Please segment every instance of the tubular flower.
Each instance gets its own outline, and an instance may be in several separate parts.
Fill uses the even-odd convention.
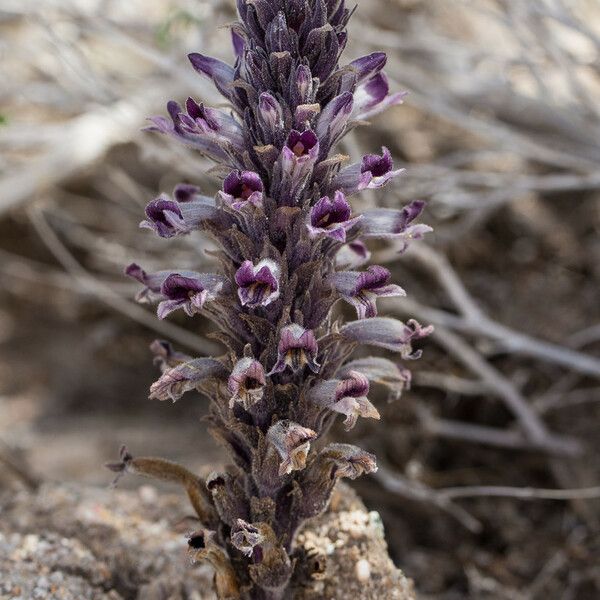
[[[124,456],[109,467],[119,474],[141,474],[183,484],[200,521],[199,530],[188,538],[191,557],[212,563],[219,598],[282,600],[295,597],[301,574],[311,571],[295,547],[296,534],[305,521],[325,511],[337,481],[377,471],[375,456],[355,446],[324,441],[339,414],[348,430],[361,418],[380,419],[379,411],[368,398],[370,387],[383,384],[394,398],[410,387],[410,374],[401,363],[421,356],[416,346],[432,329],[418,323],[377,316],[377,298],[405,296],[386,268],[369,265],[371,240],[390,241],[402,249],[431,229],[417,221],[425,206],[418,200],[404,207],[358,210],[351,197],[366,189],[380,189],[404,171],[395,167],[388,147],[348,165],[337,145],[352,128],[389,106],[400,103],[405,94],[390,92],[385,53],[376,52],[345,64],[340,59],[347,43],[347,25],[353,11],[345,0],[236,0],[239,19],[231,25],[232,64],[197,53],[188,55],[193,69],[225,98],[217,109],[188,98],[184,105],[169,101],[165,116],[150,117],[150,129],[185,145],[216,164],[212,172],[223,177],[222,188],[207,196],[191,183],[178,184],[171,196],[162,194],[148,203],[141,226],[166,239],[199,231],[214,243],[215,274],[183,269],[146,271],[134,262],[125,272],[141,285],[137,300],[157,305],[160,319],[176,311],[211,319],[214,340],[225,348],[219,356],[196,358],[173,349],[167,341],[151,345],[161,375],[149,390],[151,399],[174,401],[195,390],[209,399],[208,421],[211,434],[227,448],[232,463],[204,481],[182,467],[165,460]],[[366,355],[351,356],[361,346],[396,352],[400,362]],[[347,321],[338,309],[340,299],[355,307],[358,319]],[[188,263],[197,257],[191,250]]]
[[[237,401],[247,410],[262,399],[266,382],[265,372],[260,362],[246,356],[235,364],[228,381],[228,390],[232,394],[229,406],[232,407]]]
[[[181,308],[190,317],[200,312],[206,302],[213,301],[226,285],[226,280],[223,276],[216,274],[203,274],[191,271],[162,271],[149,274],[136,264],[133,263],[126,268],[126,274],[140,282],[146,287],[137,294],[138,301],[159,301],[157,313],[159,318],[163,319],[171,313]]]
[[[238,287],[238,295],[242,305],[251,307],[266,306],[270,304],[278,298],[280,294],[279,284],[280,270],[278,265],[273,261],[267,259],[259,261],[255,266],[250,260],[244,262],[236,273],[235,280]]]
[[[401,297],[407,295],[400,286],[389,283],[392,274],[386,269],[379,266],[370,266],[365,273],[348,271],[335,273],[331,278],[333,285],[344,299],[355,307],[359,319],[371,318],[377,316],[376,298],[381,297]]]
[[[369,381],[366,376],[356,371],[349,371],[345,379],[323,381],[314,386],[309,393],[309,399],[316,404],[335,412],[346,416],[344,423],[346,430],[353,429],[359,417],[379,419],[380,415],[376,408],[366,399],[369,392]]]
[[[333,182],[333,186],[344,191],[348,196],[366,189],[376,189],[384,186],[390,181],[404,172],[404,169],[393,170],[393,160],[390,152],[385,146],[382,150],[382,155],[371,154],[364,156],[361,162],[350,166],[342,170]]]
[[[306,465],[306,461],[310,447],[310,442],[317,436],[316,432],[291,421],[284,420],[277,423],[270,428],[267,434],[267,439],[280,456],[281,460],[279,471],[280,476],[291,473],[296,470],[302,470]]]
[[[296,324],[293,324],[282,328],[278,349],[277,361],[269,375],[283,372],[288,366],[294,372],[301,370],[304,366],[308,366],[313,373],[318,373],[320,365],[317,363],[316,358],[318,351],[317,341],[313,332],[305,329]]]
[[[223,191],[219,193],[224,202],[235,210],[239,210],[248,205],[252,205],[258,207],[262,207],[264,186],[260,177],[257,173],[249,171],[232,171],[225,179],[223,185]]]
[[[346,240],[347,232],[351,229],[360,221],[361,217],[351,218],[352,208],[341,191],[336,191],[333,199],[326,197],[321,198],[312,208],[310,212],[309,222],[307,226],[310,234],[311,238],[328,237],[343,244]]]
[[[200,196],[185,202],[177,202],[164,194],[148,204],[145,209],[146,219],[140,223],[140,227],[150,229],[162,238],[169,238],[179,235],[187,234],[201,226],[202,222],[215,220],[219,217],[215,204],[214,199]]]

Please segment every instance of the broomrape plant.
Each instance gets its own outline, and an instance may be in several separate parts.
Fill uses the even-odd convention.
[[[380,188],[399,175],[386,148],[346,167],[347,157],[334,153],[337,143],[357,124],[402,100],[403,94],[389,94],[385,53],[374,53],[340,67],[338,63],[347,40],[346,27],[352,12],[342,0],[237,0],[239,20],[231,26],[235,66],[198,53],[188,55],[194,70],[212,82],[231,106],[231,110],[208,107],[189,98],[183,107],[173,100],[167,106],[169,117],[153,116],[151,129],[186,144],[213,160],[223,181],[221,190],[211,198],[189,183],[176,186],[172,198],[164,194],[148,204],[141,226],[166,239],[202,230],[217,242],[220,267],[216,273],[175,270],[150,273],[134,263],[125,272],[143,285],[138,300],[157,303],[160,320],[181,309],[190,318],[200,315],[212,321],[220,331],[214,335],[228,351],[218,358],[194,358],[173,350],[169,343],[156,341],[152,347],[163,374],[151,387],[150,398],[175,401],[188,391],[198,390],[210,399],[209,427],[214,437],[228,448],[233,463],[226,470],[203,479],[174,463],[156,458],[135,458],[123,447],[120,461],[106,466],[120,474],[128,472],[183,484],[202,527],[188,538],[191,557],[212,563],[218,597],[274,600],[290,596],[293,584],[308,571],[294,544],[296,534],[305,521],[325,511],[337,480],[376,471],[375,456],[357,447],[340,443],[325,444],[326,435],[339,414],[347,431],[361,418],[380,419],[368,396],[371,383],[387,385],[397,397],[410,383],[410,373],[385,357],[350,358],[360,344],[388,349],[407,359],[419,358],[411,343],[429,334],[432,328],[377,316],[377,298],[405,296],[402,288],[390,282],[390,272],[379,265],[360,269],[369,260],[366,239],[398,240],[402,248],[431,229],[415,222],[424,205],[417,201],[401,209],[374,209],[355,215],[348,199],[362,190]],[[356,309],[357,320],[345,323],[331,316],[340,299]]]

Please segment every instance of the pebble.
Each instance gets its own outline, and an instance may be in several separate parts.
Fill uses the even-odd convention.
[[[371,574],[371,570],[370,563],[365,559],[361,559],[356,563],[355,570],[357,579],[362,583],[367,582],[370,578]]]

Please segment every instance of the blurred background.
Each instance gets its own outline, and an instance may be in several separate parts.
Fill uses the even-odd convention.
[[[354,159],[385,144],[408,173],[389,187],[356,200],[356,209],[373,204],[396,207],[416,198],[429,201],[424,219],[436,232],[401,256],[392,245],[372,245],[374,262],[389,267],[409,298],[381,302],[381,313],[435,324],[437,332],[423,344],[424,357],[413,365],[413,388],[396,401],[376,397],[383,420],[334,435],[377,453],[381,468],[376,477],[356,482],[364,501],[383,516],[392,557],[415,581],[422,598],[446,600],[465,598],[586,600],[600,598],[600,24],[599,0],[362,0],[352,24],[347,60],[383,48],[389,55],[387,71],[395,89],[410,91],[407,101],[347,137],[342,150]],[[101,467],[125,441],[134,453],[158,454],[206,473],[225,460],[201,423],[207,401],[191,394],[173,406],[147,401],[147,389],[156,376],[148,346],[155,337],[171,340],[178,349],[199,355],[212,350],[202,323],[180,316],[163,323],[132,299],[137,288],[122,276],[123,267],[134,259],[150,267],[201,267],[210,243],[198,236],[167,242],[137,228],[146,202],[181,181],[194,182],[212,195],[219,183],[205,173],[211,166],[190,151],[141,130],[148,115],[164,113],[166,100],[188,97],[218,103],[212,88],[190,69],[185,54],[199,50],[231,61],[227,24],[234,20],[234,0],[0,0],[0,500],[31,477],[106,485],[111,478]]]

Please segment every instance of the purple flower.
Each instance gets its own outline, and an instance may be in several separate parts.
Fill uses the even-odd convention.
[[[187,234],[194,230],[199,228],[203,221],[216,220],[219,215],[214,199],[197,195],[192,196],[185,201],[176,201],[169,198],[166,194],[162,195],[148,204],[145,209],[146,219],[140,223],[140,227],[152,230],[161,237],[166,238]],[[176,188],[175,194],[185,198],[189,197],[184,186]]]
[[[336,189],[341,189],[345,194],[350,195],[366,189],[374,189],[383,187],[392,179],[403,173],[404,169],[393,170],[393,162],[391,154],[387,148],[383,147],[381,156],[375,154],[365,155],[360,163],[356,163],[342,170],[333,181],[332,186]]]
[[[155,116],[148,119],[154,124],[146,129],[149,131],[157,131],[164,134],[197,150],[213,159],[227,164],[230,160],[229,154],[223,146],[227,147],[227,140],[212,133],[206,134],[199,133],[197,123],[193,123],[193,132],[190,131],[190,127],[184,127],[181,121],[181,115],[183,115],[182,107],[176,101],[171,101],[166,105],[171,119],[161,116]],[[188,117],[192,122],[193,117]],[[188,119],[188,125],[192,124]]]
[[[215,142],[220,146],[229,144],[233,147],[239,150],[244,150],[244,144],[243,131],[241,126],[232,116],[221,110],[204,106],[195,102],[192,98],[188,98],[186,102],[186,107],[187,113],[181,112],[178,114],[179,124],[182,131],[192,136],[204,137]]]
[[[318,405],[346,416],[344,423],[346,431],[352,429],[356,424],[358,417],[380,419],[380,414],[367,398],[369,391],[369,381],[365,375],[353,370],[347,373],[347,377],[341,380],[328,380],[317,383],[310,391],[308,395],[309,400]]]
[[[379,266],[371,266],[364,272],[343,271],[333,274],[330,279],[333,285],[345,300],[356,308],[359,319],[371,318],[377,315],[376,301],[378,297],[402,297],[406,295],[405,291],[400,287],[389,282],[391,276],[388,270]]]
[[[292,130],[289,135],[284,148],[284,156],[288,157],[292,160],[302,160],[306,162],[316,160],[318,153],[318,148],[319,142],[318,138],[313,131],[307,130],[302,133],[296,130]]]
[[[403,241],[403,250],[407,247],[410,241],[420,239],[427,233],[432,231],[432,228],[424,224],[412,224],[415,219],[419,216],[425,207],[425,203],[421,201],[415,201],[410,204],[401,210],[391,209],[375,209],[364,212],[361,224],[361,237],[387,239],[397,239]]]
[[[392,318],[377,317],[369,319],[353,321],[343,326],[340,331],[341,335],[350,341],[365,345],[370,345],[383,348],[399,353],[403,359],[418,359],[421,355],[421,351],[413,352],[412,342],[430,335],[433,331],[433,326],[422,327],[416,320],[409,320],[407,324]]]
[[[412,378],[411,372],[388,359],[380,357],[368,357],[354,360],[344,365],[338,373],[339,377],[344,378],[350,375],[354,371],[358,371],[371,382],[386,386],[392,393],[394,399],[399,399],[404,389],[410,389]]]
[[[302,133],[296,130],[292,130],[289,135],[285,144],[282,150],[281,159],[284,179],[288,179],[294,184],[300,182],[310,174],[319,156],[319,139],[315,133],[311,130],[307,130]]]
[[[257,207],[261,207],[263,202],[263,194],[264,188],[263,183],[260,177],[257,173],[250,171],[244,171],[234,170],[225,179],[223,183],[223,190],[219,193],[224,202],[235,210],[241,210],[244,206],[251,205]]]
[[[191,361],[192,357],[184,353],[174,350],[171,344],[166,341],[157,339],[152,342],[150,349],[154,357],[153,363],[159,367],[163,372],[169,368],[174,367],[185,362]]]
[[[327,237],[343,243],[346,241],[346,232],[354,226],[362,217],[351,218],[352,208],[341,191],[335,192],[333,200],[328,197],[321,198],[312,208],[310,212],[310,219],[307,226],[312,238],[323,237]]]
[[[281,460],[279,470],[279,475],[281,476],[292,473],[292,471],[305,469],[307,456],[310,449],[310,442],[318,436],[315,431],[288,420],[281,420],[270,427],[267,433],[267,440],[277,452]]]
[[[182,308],[186,314],[191,317],[200,312],[206,302],[214,300],[223,287],[224,279],[217,275],[199,274],[191,277],[178,273],[171,273],[161,285],[160,292],[165,298],[158,306],[157,314],[160,320],[177,310]]]
[[[134,263],[127,267],[126,274],[143,284],[145,288],[137,294],[136,299],[141,302],[146,301],[160,301],[157,313],[160,319],[164,319],[167,315],[176,310],[182,308],[188,316],[192,316],[201,310],[205,303],[215,299],[226,283],[226,279],[222,275],[212,274],[203,274],[191,271],[161,271],[150,274]]]
[[[156,399],[162,401],[170,399],[174,402],[181,398],[187,392],[195,389],[204,381],[209,378],[222,378],[226,375],[226,371],[223,365],[215,359],[211,358],[199,358],[176,366],[172,368],[165,370],[159,379],[150,387],[150,399]]]
[[[245,261],[236,272],[235,277],[235,281],[238,286],[238,295],[242,305],[251,307],[266,306],[275,301],[280,295],[280,270],[279,266],[275,261],[268,259],[263,259],[255,265],[250,261]]]
[[[305,329],[297,324],[292,324],[283,328],[280,333],[280,339],[278,347],[278,359],[272,370],[268,374],[269,376],[274,374],[283,372],[289,366],[294,373],[306,366],[312,371],[317,374],[321,365],[315,361],[318,353],[318,345],[313,331]]]
[[[232,371],[228,381],[228,390],[232,395],[230,401],[230,409],[236,402],[241,404],[247,410],[262,399],[266,382],[265,372],[261,363],[250,357],[245,357],[237,362]]]
[[[358,86],[354,94],[354,104],[352,117],[357,120],[366,120],[395,105],[401,104],[406,96],[408,92],[401,92],[393,94],[389,94],[389,82],[385,73],[379,73],[372,78]]]
[[[273,172],[271,190],[272,195],[280,198],[281,205],[293,206],[300,201],[302,192],[306,189],[320,154],[320,145],[318,137],[312,130],[308,129],[301,133],[296,130],[291,130],[274,165],[269,158],[269,163],[273,165]],[[264,152],[272,153],[275,147],[270,144],[262,148]]]
[[[252,579],[260,581],[266,589],[279,589],[288,582],[293,569],[291,561],[286,550],[270,525],[264,522],[249,523],[242,519],[238,518],[231,528],[230,534],[231,544],[251,561],[250,571]],[[239,598],[239,595],[219,595],[220,598]]]
[[[234,78],[234,69],[229,65],[217,59],[197,53],[190,53],[188,57],[193,67],[197,72],[213,81],[214,85],[222,95],[229,99],[231,98],[232,89],[232,85]]]
[[[141,283],[146,287],[136,295],[136,301],[141,302],[152,300],[153,295],[158,294],[163,281],[170,272],[168,271],[163,271],[151,274],[149,274],[141,267],[136,263],[131,263],[125,270],[125,274]]]

